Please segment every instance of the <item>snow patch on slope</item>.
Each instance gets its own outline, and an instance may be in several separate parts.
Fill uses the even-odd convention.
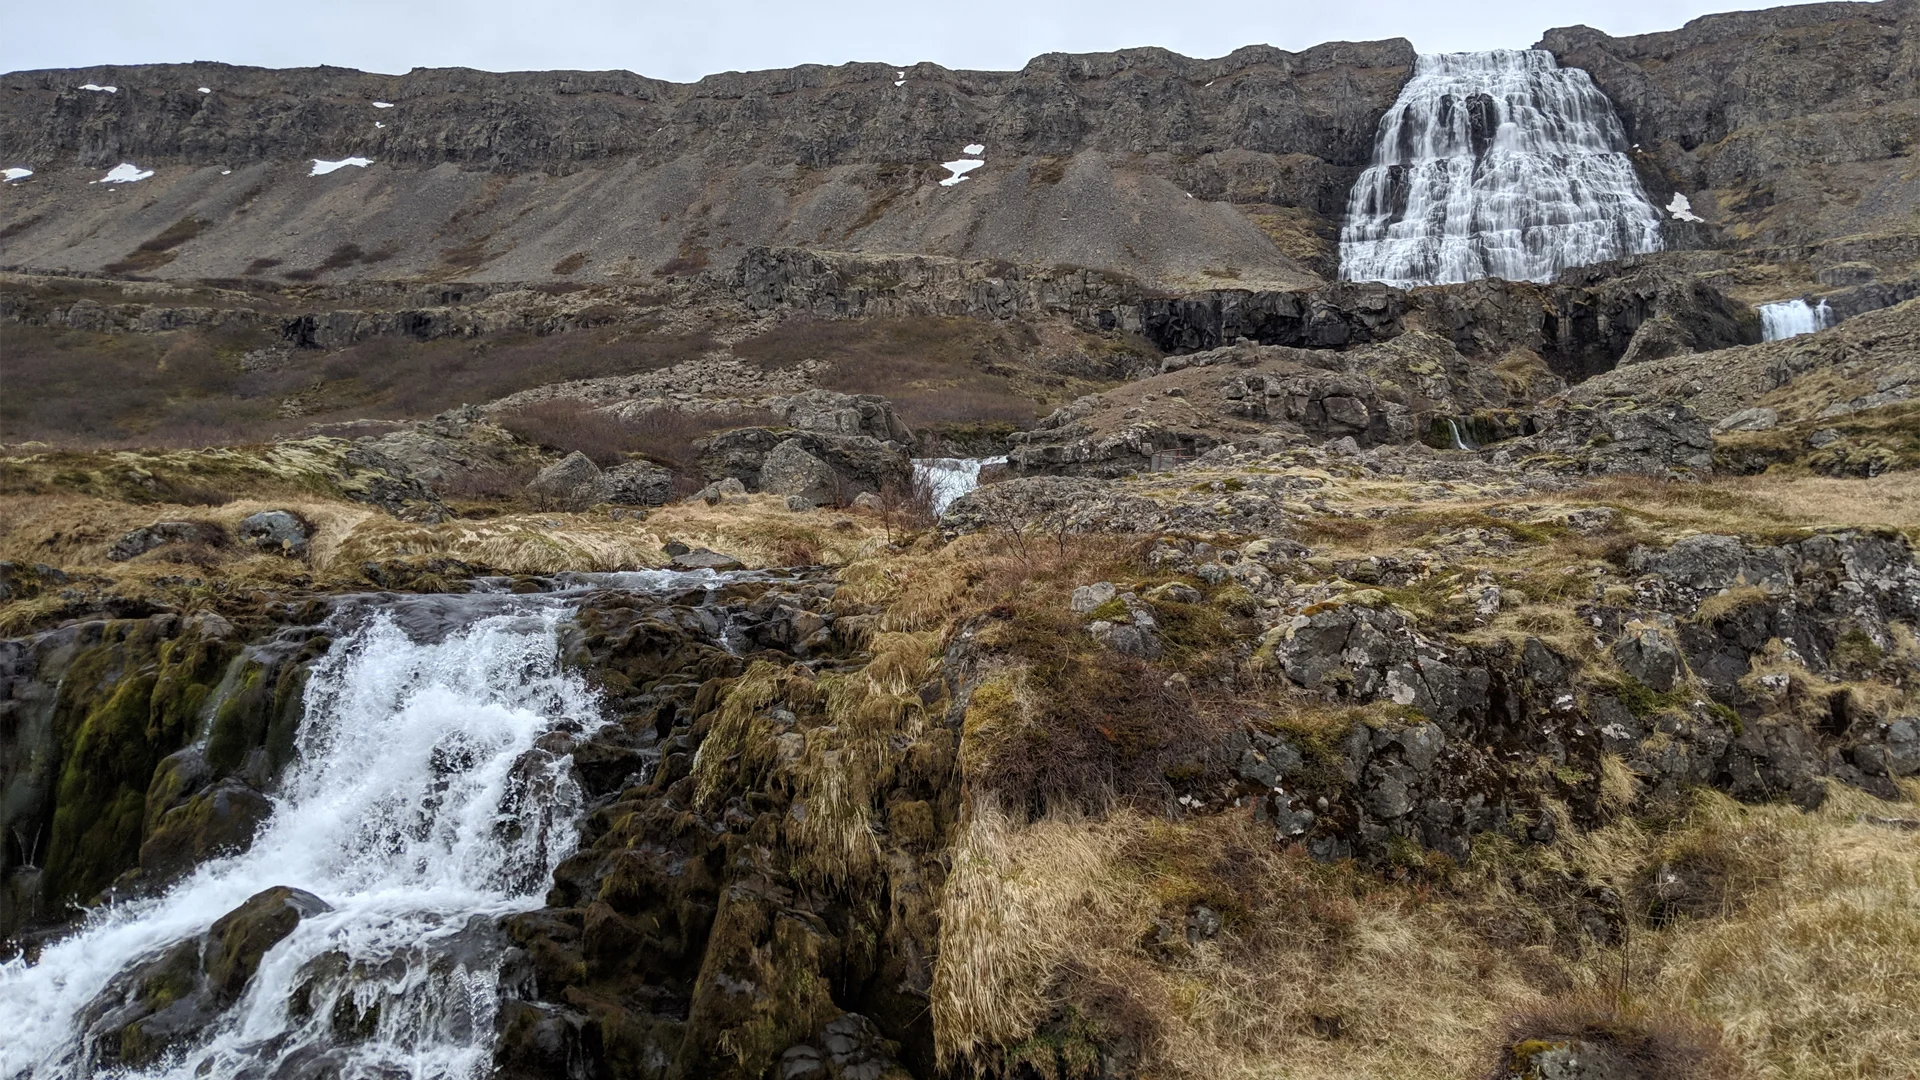
[[[309,176],[317,176],[326,175],[338,170],[349,166],[363,168],[373,163],[372,159],[361,157],[350,157],[337,161],[328,161],[321,159],[312,159],[312,168]]]
[[[122,163],[113,168],[100,180],[93,183],[107,183],[111,184],[132,183],[146,179],[154,175],[153,170],[142,170],[132,163]]]

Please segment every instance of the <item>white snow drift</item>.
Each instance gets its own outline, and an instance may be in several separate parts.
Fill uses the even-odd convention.
[[[94,183],[103,183],[116,184],[137,182],[148,178],[154,175],[153,170],[143,170],[131,163],[123,162],[112,169],[100,180]]]
[[[363,168],[373,163],[372,159],[361,157],[349,157],[338,161],[329,161],[321,159],[312,159],[312,168],[309,176],[317,176],[326,175],[348,166]]]

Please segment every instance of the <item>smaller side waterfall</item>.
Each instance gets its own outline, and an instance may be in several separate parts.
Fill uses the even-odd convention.
[[[445,600],[473,612],[441,637],[421,640],[402,628],[408,617],[392,603],[350,628],[311,672],[297,741],[297,763],[274,799],[274,813],[246,852],[210,861],[161,896],[99,909],[75,934],[47,946],[36,962],[0,963],[0,1077],[77,1080],[100,1074],[174,1080],[303,1075],[468,1080],[489,1070],[504,951],[491,924],[502,915],[540,907],[556,865],[573,851],[583,802],[563,736],[600,725],[599,698],[561,661],[556,633],[571,611],[564,597],[462,596]],[[222,914],[273,886],[292,886],[318,896],[322,906],[263,956],[243,995],[213,1021],[195,1020],[196,1038],[145,1069],[118,1067],[113,1012],[98,1031],[89,1030],[98,997],[120,973],[202,933]]]
[[[1447,421],[1453,450],[1472,451],[1478,449],[1468,442],[1463,436],[1458,425],[1454,419],[1448,417]]]
[[[1811,306],[1804,298],[1759,305],[1763,329],[1763,339],[1770,342],[1816,332],[1834,326],[1839,320],[1824,299]]]
[[[1007,464],[1007,457],[999,456],[988,458],[932,458],[914,459],[912,464],[918,479],[923,479],[931,489],[934,513],[941,514],[953,501],[978,487],[981,469],[986,466]]]

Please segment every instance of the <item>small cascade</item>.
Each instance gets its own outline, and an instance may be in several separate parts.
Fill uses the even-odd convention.
[[[952,502],[976,488],[982,467],[1007,464],[1005,455],[987,458],[928,458],[914,459],[912,463],[917,479],[925,482],[932,491],[933,508],[936,515],[944,512]]]
[[[1645,195],[1626,151],[1625,135],[1610,103],[1583,70],[1559,67],[1551,54],[1540,49],[1420,55],[1414,74],[1379,124],[1373,162],[1352,188],[1341,240],[1341,279],[1409,286],[1462,282],[1487,277],[1548,281],[1563,269],[1661,249],[1661,217]]]
[[[76,932],[47,946],[32,964],[17,959],[0,966],[0,1077],[83,1078],[105,1072],[124,1077],[226,1078],[304,1075],[452,1080],[488,1073],[508,947],[496,925],[500,916],[540,907],[557,865],[574,850],[583,800],[566,746],[601,724],[598,699],[560,659],[557,632],[573,608],[567,593],[525,596],[483,593],[404,600],[372,597],[340,608],[333,647],[314,667],[306,689],[296,757],[273,800],[274,812],[246,852],[209,861],[162,895],[99,909]],[[222,915],[275,885],[306,890],[323,902],[265,955],[239,999],[193,1030],[189,1045],[142,1069],[117,1067],[118,1031],[99,1012],[131,970],[204,933]],[[658,573],[654,587],[696,585]]]
[[[1472,451],[1478,449],[1465,439],[1456,421],[1449,417],[1447,421],[1453,450]]]
[[[1770,342],[1817,332],[1835,325],[1839,320],[1823,298],[1811,306],[1804,298],[1759,305],[1759,310],[1762,320],[1763,340]]]

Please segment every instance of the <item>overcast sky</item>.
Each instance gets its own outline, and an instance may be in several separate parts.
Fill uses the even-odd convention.
[[[751,0],[265,0],[91,0],[85,4],[14,2],[0,18],[0,70],[205,60],[276,67],[328,64],[396,74],[417,66],[466,66],[491,70],[622,69],[681,82],[715,72],[861,60],[900,64],[931,61],[950,68],[1015,69],[1036,54],[1054,51],[1087,52],[1153,44],[1197,57],[1215,57],[1256,41],[1295,51],[1325,41],[1406,37],[1425,52],[1529,46],[1549,27],[1584,23],[1617,35],[1672,29],[1703,13],[1775,5],[1706,0],[1278,0],[1068,0],[837,0],[830,2]]]

